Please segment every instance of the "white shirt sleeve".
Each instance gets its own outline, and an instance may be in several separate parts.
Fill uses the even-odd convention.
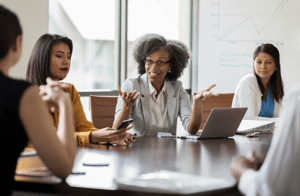
[[[247,107],[248,109],[244,117],[244,119],[251,120],[256,120],[258,115],[257,114],[257,108],[256,110],[257,105],[256,101],[257,93],[254,84],[252,84],[252,82],[248,80],[242,79],[237,88],[235,95],[234,95],[233,107]],[[234,104],[234,103],[238,103],[236,104]]]
[[[292,94],[289,98],[284,100],[282,108],[281,116],[278,127],[275,131],[270,148],[268,152],[265,160],[260,170],[259,171],[247,170],[241,177],[238,187],[241,192],[246,195],[300,195],[300,119],[300,103],[299,96],[300,88],[297,92]]]
[[[238,188],[243,194],[248,195],[258,195],[257,192],[258,187],[257,187],[259,179],[258,180],[259,176],[255,170],[251,169],[249,169],[241,176],[240,181],[238,185]],[[267,195],[270,195],[268,194],[264,193]]]

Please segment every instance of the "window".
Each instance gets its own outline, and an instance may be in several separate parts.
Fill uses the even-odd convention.
[[[85,90],[108,89],[117,89],[118,68],[114,64],[115,15],[115,1],[99,0],[50,0],[49,19],[49,33],[65,35],[72,39],[74,45],[70,72],[64,80],[73,84],[74,84],[78,91]]]
[[[127,77],[137,77],[137,67],[131,56],[133,41],[138,37],[146,33],[157,33],[162,35],[169,39],[176,39],[182,41],[191,49],[192,0],[49,0],[49,33],[56,34],[65,35],[72,39],[73,43],[73,52],[70,71],[64,81],[74,84],[81,96],[83,105],[88,118],[90,120],[89,103],[88,95],[118,95],[117,90],[117,86],[121,86],[123,82]],[[189,65],[180,79],[190,94],[191,91],[190,66]]]
[[[162,35],[167,39],[172,39],[179,40],[186,44],[189,48],[189,27],[185,27],[189,24],[188,15],[189,5],[188,0],[128,0],[128,44],[127,42],[128,50],[128,57],[127,76],[129,78],[138,76],[137,70],[137,66],[135,62],[132,57],[132,53],[133,41],[140,36],[147,33],[156,33]],[[180,79],[183,83],[183,86],[188,89],[190,88],[189,78],[189,67]]]

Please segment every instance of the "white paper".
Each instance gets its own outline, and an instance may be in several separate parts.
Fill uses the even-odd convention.
[[[273,130],[275,125],[275,121],[270,121],[252,120],[242,120],[242,121],[238,128],[237,133],[245,133],[253,131],[265,131],[269,132]]]
[[[193,175],[176,172],[172,171],[162,170],[161,171],[143,174],[138,177],[133,179],[127,178],[123,178],[115,179],[116,183],[117,183],[119,188],[133,190],[150,192],[171,193],[176,193],[187,194],[203,192],[232,187],[234,186],[235,182],[233,181],[229,181],[224,179]]]
[[[175,138],[176,136],[177,135],[173,135],[170,133],[162,132],[158,132],[157,137],[164,138]]]

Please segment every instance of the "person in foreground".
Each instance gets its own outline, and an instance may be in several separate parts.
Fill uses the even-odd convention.
[[[257,48],[254,53],[254,73],[251,73],[243,77],[239,83],[236,89],[232,104],[232,107],[247,107],[248,109],[243,119],[252,120],[275,120],[275,118],[279,116],[279,112],[281,107],[282,101],[284,95],[283,84],[281,76],[280,56],[277,48],[271,44],[263,44]]]
[[[200,92],[194,96],[193,108],[191,108],[189,98],[187,93],[183,87],[181,82],[177,80],[182,74],[184,69],[187,65],[190,55],[188,48],[181,42],[173,40],[166,40],[163,36],[156,34],[146,34],[137,39],[134,45],[133,56],[138,65],[138,72],[140,76],[136,78],[128,78],[123,84],[121,90],[118,86],[119,96],[116,108],[115,119],[113,126],[114,128],[121,122],[129,118],[133,119],[133,131],[139,136],[153,136],[160,132],[169,132],[176,135],[177,121],[178,116],[179,116],[186,131],[192,134],[196,134],[201,126],[202,116],[202,100],[213,95],[218,95],[209,91],[216,85],[212,85],[207,89]]]
[[[238,183],[238,188],[243,194],[252,196],[253,195],[276,195],[280,196],[283,195],[290,196],[299,195],[300,191],[300,130],[300,120],[300,87],[297,90],[284,100],[278,126],[275,132],[268,152],[264,162],[259,170],[255,172],[257,156],[251,159],[243,157],[233,158],[231,166],[232,173]]]
[[[29,139],[33,143],[40,157],[48,167],[52,173],[61,178],[64,179],[71,173],[75,157],[76,149],[76,144],[73,135],[75,130],[73,118],[73,114],[70,96],[61,89],[65,87],[57,82],[48,79],[44,87],[43,101],[40,96],[38,87],[27,82],[20,80],[13,79],[8,76],[10,69],[19,61],[22,51],[22,30],[18,18],[14,13],[4,6],[0,5],[0,87],[1,91],[0,100],[0,114],[1,132],[0,143],[2,151],[2,155],[5,160],[1,161],[1,168],[5,171],[1,173],[4,180],[2,183],[1,195],[10,195],[11,193],[17,161],[20,154],[24,149]],[[57,133],[53,131],[54,127],[48,112],[45,102],[58,108],[61,113],[57,130]]]
[[[71,39],[67,38],[67,37],[54,34],[43,34],[37,41],[32,52],[28,65],[26,76],[26,80],[31,83],[38,85],[45,85],[47,77],[50,77],[55,81],[63,80],[67,75],[70,69],[70,66],[73,46]],[[87,120],[80,100],[80,96],[73,84],[65,83],[70,87],[65,90],[70,94],[72,101],[75,119],[76,127],[75,135],[79,145],[84,145],[92,143],[107,142],[119,145],[128,145],[134,142],[135,135],[125,132],[132,127],[130,127],[117,130],[109,128],[98,129],[94,127],[93,123]],[[57,127],[59,120],[60,111],[53,109],[51,112],[54,124]]]

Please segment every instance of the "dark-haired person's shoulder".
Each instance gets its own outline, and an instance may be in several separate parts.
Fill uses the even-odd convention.
[[[28,87],[32,85],[28,82],[23,80],[17,79],[6,77],[2,77],[2,81],[1,83],[5,85],[1,85],[1,92],[3,93],[5,92],[10,94],[10,95],[14,94],[14,95],[18,94],[22,94]]]
[[[173,86],[182,86],[182,82],[180,80],[176,80],[174,81],[169,81],[171,82]]]
[[[181,81],[177,80],[175,81],[170,81],[170,82],[172,85],[175,92],[180,90],[184,90],[183,86]]]
[[[139,77],[143,77],[141,76],[143,75],[132,78],[128,78],[123,82],[123,86],[124,84],[129,85],[131,86],[136,85],[140,83],[142,79]]]
[[[123,82],[127,81],[125,82],[129,82],[133,83],[141,79],[139,78],[142,77],[144,74],[143,75],[134,77],[132,78],[128,78]]]
[[[256,80],[256,76],[252,73],[250,73],[246,75],[241,79],[241,81],[245,80],[246,81],[255,81]]]
[[[249,88],[250,86],[253,87],[258,87],[258,83],[256,77],[253,73],[248,73],[250,74],[245,75],[240,81],[237,87],[238,89],[241,88]]]
[[[139,92],[141,91],[141,86],[145,85],[147,80],[147,75],[145,74],[132,78],[127,78],[122,84],[122,88],[121,86],[122,91],[127,91],[127,92],[131,91],[136,90]]]

